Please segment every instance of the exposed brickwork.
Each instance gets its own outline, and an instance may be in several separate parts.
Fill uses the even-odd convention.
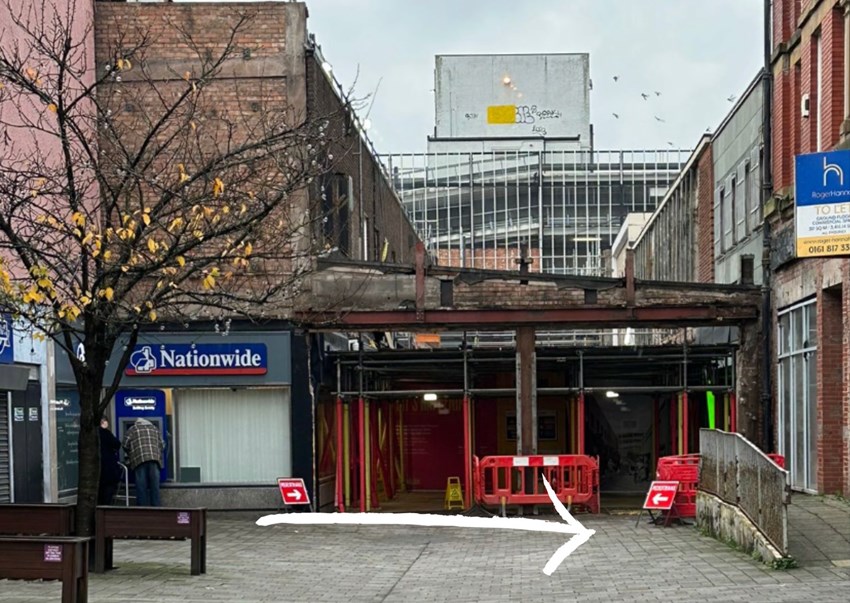
[[[462,258],[459,249],[440,249],[437,255],[438,264],[448,266],[498,270],[516,270],[520,268],[516,261],[521,257],[521,251],[517,247],[467,250]],[[542,268],[540,249],[529,249],[529,255],[533,260],[529,268],[529,272],[540,272]]]
[[[837,291],[819,289],[817,296],[818,349],[817,356],[817,412],[818,424],[817,445],[818,453],[817,474],[818,490],[822,492],[834,492],[842,490],[842,479],[844,472],[844,455],[839,452],[845,448],[842,436],[843,427],[842,406],[842,396],[845,389],[842,377],[844,366],[844,335],[842,329],[842,299],[840,285]]]
[[[306,68],[307,82],[307,102],[310,113],[314,117],[331,116],[332,134],[338,141],[333,150],[332,172],[350,184],[353,190],[349,191],[354,201],[349,210],[341,215],[337,212],[336,218],[347,223],[349,230],[349,243],[343,254],[356,259],[380,260],[387,240],[386,261],[413,264],[415,244],[418,238],[379,162],[370,152],[367,144],[361,144],[355,127],[340,111],[340,101],[317,59],[308,55]],[[362,257],[363,226],[360,220],[361,213],[367,224],[367,258]],[[325,194],[339,194],[339,189]]]
[[[714,282],[714,219],[713,210],[714,188],[713,156],[711,145],[707,145],[703,154],[699,157],[697,167],[696,243],[697,281],[702,282]]]

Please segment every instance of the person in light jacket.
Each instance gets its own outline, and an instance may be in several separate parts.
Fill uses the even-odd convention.
[[[136,487],[136,502],[138,506],[160,506],[160,487],[159,478],[163,460],[163,454],[164,442],[156,426],[146,419],[138,418],[134,424],[126,433],[123,440],[123,445],[130,470],[134,472]]]

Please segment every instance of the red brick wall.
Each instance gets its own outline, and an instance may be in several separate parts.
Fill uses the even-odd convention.
[[[466,250],[462,259],[459,249],[440,249],[437,254],[438,265],[498,270],[519,270],[520,266],[516,262],[521,256],[521,250],[515,247],[510,248],[484,249]],[[529,272],[540,272],[542,268],[540,249],[529,249],[529,254],[533,261],[529,268]]]
[[[844,117],[844,101],[843,97],[844,81],[844,18],[840,9],[836,8],[828,12],[824,20],[821,24],[821,43],[823,47],[822,65],[824,85],[823,96],[821,100],[822,120],[822,130],[821,134],[824,149],[830,148],[838,142],[841,123]]]
[[[714,219],[713,210],[714,188],[713,158],[711,145],[706,145],[705,151],[698,160],[697,167],[697,174],[696,241],[696,255],[697,269],[696,274],[698,282],[714,282]]]
[[[832,493],[842,491],[846,450],[843,434],[844,422],[842,414],[843,399],[847,386],[843,378],[845,361],[841,287],[837,291],[829,290],[819,290],[817,296],[818,351],[817,356],[817,407],[818,427],[817,442],[818,456],[817,470],[818,491],[826,493]]]
[[[780,58],[780,65],[774,68],[773,93],[772,131],[773,135],[771,160],[774,191],[780,191],[792,185],[793,181],[792,164],[793,166],[794,134],[796,127],[791,121],[794,114],[795,101],[792,97],[791,72],[787,66],[783,66]]]

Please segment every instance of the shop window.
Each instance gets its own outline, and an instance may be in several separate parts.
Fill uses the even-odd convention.
[[[277,477],[291,475],[290,394],[288,389],[228,389],[178,390],[176,401],[177,423],[178,478],[192,475],[191,480],[203,483],[257,483],[274,484]]]

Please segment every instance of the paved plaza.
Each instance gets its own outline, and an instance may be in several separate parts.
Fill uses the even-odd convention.
[[[243,601],[247,602],[514,601],[847,601],[850,590],[850,568],[837,566],[828,559],[812,559],[800,568],[786,571],[771,570],[725,545],[700,535],[694,527],[635,527],[634,515],[579,516],[584,524],[598,532],[549,578],[540,571],[550,556],[567,538],[559,534],[446,528],[328,526],[324,527],[255,526],[259,513],[216,513],[209,519],[208,574],[196,577],[189,576],[189,543],[152,541],[115,541],[115,571],[90,576],[90,602],[194,602]],[[0,602],[30,603],[59,600],[60,584],[0,581]]]

